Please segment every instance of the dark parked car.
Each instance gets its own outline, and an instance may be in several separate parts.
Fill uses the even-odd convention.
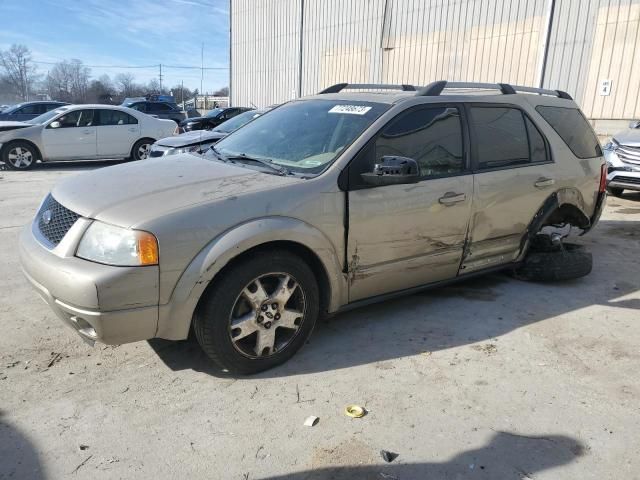
[[[196,130],[209,130],[216,127],[226,121],[241,113],[251,110],[251,108],[245,107],[230,107],[228,108],[216,108],[207,113],[206,116],[189,118],[181,122],[180,125],[181,131],[186,132]]]
[[[155,116],[162,119],[169,119],[174,121],[179,124],[187,117],[186,112],[182,110],[174,103],[162,101],[157,101],[141,99],[137,100],[125,99],[122,105],[147,114]]]
[[[33,101],[31,102],[25,102],[9,107],[4,110],[1,110],[0,117],[0,121],[24,121],[33,119],[42,114],[68,104],[69,103],[54,101]]]
[[[157,141],[152,145],[149,156],[156,157],[192,152],[202,154],[218,141],[247,123],[265,113],[268,110],[250,110],[240,114],[209,131],[192,131],[184,133],[180,135],[164,138]]]

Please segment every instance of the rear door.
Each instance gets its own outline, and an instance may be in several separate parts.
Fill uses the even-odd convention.
[[[473,178],[469,170],[462,108],[455,104],[434,104],[413,108],[400,114],[387,125],[349,165],[348,216],[349,220],[347,254],[350,282],[349,297],[351,301],[452,278],[457,275],[463,251],[471,209],[473,190]],[[418,183],[399,185],[371,186],[362,182],[361,173],[371,172],[384,155],[408,157],[418,161],[421,177]]]
[[[129,114],[120,110],[110,109],[96,109],[97,127],[97,156],[100,158],[116,158],[128,156],[134,143],[140,138],[140,127],[136,118]]]
[[[462,273],[468,273],[481,269],[510,262],[516,258],[520,250],[521,240],[534,216],[546,199],[556,189],[556,167],[551,158],[547,141],[531,118],[517,106],[498,104],[473,104],[467,106],[472,142],[472,161],[474,168],[474,203],[470,229],[468,247],[462,266]]]
[[[97,154],[96,133],[96,127],[94,123],[94,109],[89,109],[71,111],[57,118],[43,129],[42,138],[44,149],[43,155],[49,160],[95,159]]]

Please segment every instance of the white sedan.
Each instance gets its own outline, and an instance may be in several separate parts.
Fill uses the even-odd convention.
[[[130,158],[136,160],[145,159],[148,155],[150,146],[158,139],[178,133],[175,121],[156,118],[126,107],[103,105],[71,105],[58,108],[26,122],[0,122],[0,158],[10,169],[25,170],[30,168],[38,161],[58,161],[112,159]]]

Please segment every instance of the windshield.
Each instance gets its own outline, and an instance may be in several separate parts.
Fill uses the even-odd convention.
[[[222,109],[220,108],[215,108],[209,112],[204,116],[209,118],[217,116],[218,114],[222,112]]]
[[[213,131],[225,133],[230,133],[236,130],[255,118],[256,118],[265,112],[260,112],[253,110],[251,111],[245,112],[238,115],[229,120],[224,122],[217,127],[212,130]]]
[[[34,125],[38,124],[42,124],[60,114],[66,111],[67,109],[64,108],[52,110],[34,118],[30,120],[25,121],[25,123],[34,124]]]
[[[268,159],[295,172],[306,173],[319,173],[332,163],[343,150],[348,146],[383,113],[388,109],[389,105],[370,102],[325,100],[303,100],[288,103],[261,116],[216,144],[216,150],[226,157],[232,157],[244,154],[248,156]]]

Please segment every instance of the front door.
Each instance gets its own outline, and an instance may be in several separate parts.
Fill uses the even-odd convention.
[[[349,300],[352,301],[452,278],[457,275],[463,253],[471,210],[473,191],[473,178],[469,171],[464,138],[462,111],[458,105],[433,104],[411,108],[393,119],[350,164],[348,202],[349,221],[347,254],[348,272],[350,283]],[[370,172],[383,156],[398,156],[411,158],[417,161],[420,169],[420,182],[400,185],[370,186],[361,181],[361,173]]]
[[[521,242],[528,226],[545,201],[556,189],[558,180],[556,166],[551,160],[548,146],[543,136],[530,117],[518,108],[502,105],[477,104],[469,107],[470,128],[473,146],[473,161],[475,173],[473,212],[470,226],[468,246],[461,273],[466,273],[514,261],[520,252]]]
[[[98,117],[97,128],[97,154],[99,158],[115,158],[126,157],[130,155],[133,144],[140,138],[140,127],[136,118],[129,114],[120,110],[106,109],[99,109],[95,111]]]
[[[45,127],[42,134],[42,139],[44,150],[43,155],[49,160],[95,159],[97,151],[96,142],[96,127],[94,123],[94,110],[90,109],[70,111],[59,117]]]

